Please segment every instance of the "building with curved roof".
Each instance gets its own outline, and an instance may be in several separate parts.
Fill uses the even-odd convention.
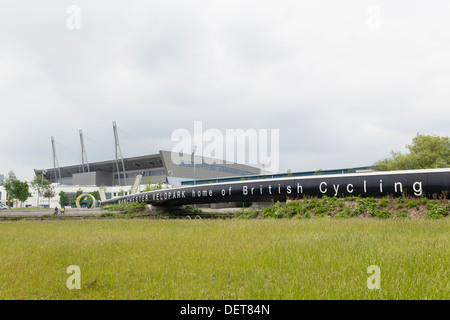
[[[200,156],[185,155],[182,157],[174,157],[174,153],[167,151],[160,151],[156,154],[126,158],[119,161],[115,159],[100,162],[90,163],[87,168],[80,164],[57,168],[39,169],[34,170],[36,175],[43,173],[45,178],[52,183],[58,183],[62,185],[103,186],[126,186],[133,185],[138,175],[142,176],[141,183],[145,184],[150,181],[157,183],[167,183],[173,185],[181,185],[182,181],[232,177],[260,174],[261,172],[260,168],[238,163],[226,163],[222,160],[207,158]],[[174,161],[175,158],[182,158],[185,160]]]

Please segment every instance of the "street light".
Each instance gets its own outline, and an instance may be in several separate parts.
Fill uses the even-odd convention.
[[[193,169],[194,167],[193,171],[194,185],[196,184],[195,171],[195,153],[197,149],[197,146],[195,145],[194,144],[192,152],[193,162]]]
[[[40,200],[41,192],[43,185],[43,183],[44,173],[45,175],[47,171],[44,169],[43,168],[41,175],[41,187],[39,191],[38,200],[38,207],[40,207]]]
[[[173,176],[172,175],[172,170],[168,170],[167,173],[167,177],[166,178],[167,184],[170,184],[169,177]]]

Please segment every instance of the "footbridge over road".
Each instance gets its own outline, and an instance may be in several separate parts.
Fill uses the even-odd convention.
[[[262,179],[221,183],[215,183],[178,187],[133,194],[109,199],[104,199],[100,202],[100,206],[123,203],[145,203],[157,206],[177,206],[191,204],[219,203],[228,202],[259,202],[282,201],[289,199],[300,199],[306,196],[330,196],[343,197],[348,196],[379,197],[389,195],[396,197],[404,196],[423,197],[430,197],[444,194],[448,198],[450,187],[450,168],[443,169],[432,169],[358,173],[277,178],[273,179]]]

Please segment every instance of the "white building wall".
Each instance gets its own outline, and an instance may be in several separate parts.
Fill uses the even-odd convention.
[[[89,193],[95,191],[99,191],[100,188],[97,186],[63,185],[55,184],[51,184],[55,192],[55,197],[48,199],[38,195],[37,191],[31,188],[31,186],[29,190],[31,195],[23,204],[17,201],[14,202],[13,207],[29,207],[48,206],[53,209],[56,206],[60,207],[59,200],[59,194],[62,190],[66,193],[75,193],[79,190],[81,190],[85,193]],[[131,184],[130,186],[113,186],[105,187],[105,194],[111,193],[111,197],[115,197],[118,196],[119,192],[123,191],[124,195],[128,195],[132,188]],[[7,201],[7,193],[3,186],[0,185],[0,202],[6,205]],[[141,192],[145,188],[145,184],[139,185],[137,193]],[[164,184],[163,188],[171,187]]]
[[[59,194],[62,190],[66,193],[75,193],[81,189],[84,193],[88,193],[99,190],[99,186],[74,186],[53,184],[52,186],[55,192],[55,197],[48,199],[38,195],[37,191],[30,188],[30,192],[31,196],[23,203],[15,201],[12,207],[24,207],[31,206],[35,207],[40,206],[48,206],[53,209],[56,206],[60,207],[59,202]],[[119,195],[117,194],[123,190],[127,195],[133,186],[117,186],[113,187],[105,187],[105,193],[111,193],[113,197]],[[0,202],[6,205],[7,201],[7,193],[3,186],[0,186]],[[140,186],[141,191],[144,186]]]

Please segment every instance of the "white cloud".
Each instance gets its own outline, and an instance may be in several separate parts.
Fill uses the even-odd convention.
[[[296,171],[368,165],[409,143],[417,132],[448,136],[450,57],[450,24],[447,15],[450,4],[445,1],[333,1],[132,1],[128,2],[96,1],[73,1],[81,10],[80,30],[69,30],[66,26],[68,3],[50,0],[41,2],[5,1],[0,14],[0,100],[2,119],[0,130],[0,174],[13,169],[21,179],[32,179],[33,168],[52,167],[50,137],[55,136],[61,166],[80,162],[78,129],[83,129],[90,161],[106,160],[113,156],[112,121],[116,121],[123,134],[120,138],[125,157],[172,148],[170,134],[177,128],[193,129],[194,120],[202,120],[205,128],[230,129],[280,129],[281,172],[289,169]],[[369,5],[379,6],[380,29],[368,29]]]

